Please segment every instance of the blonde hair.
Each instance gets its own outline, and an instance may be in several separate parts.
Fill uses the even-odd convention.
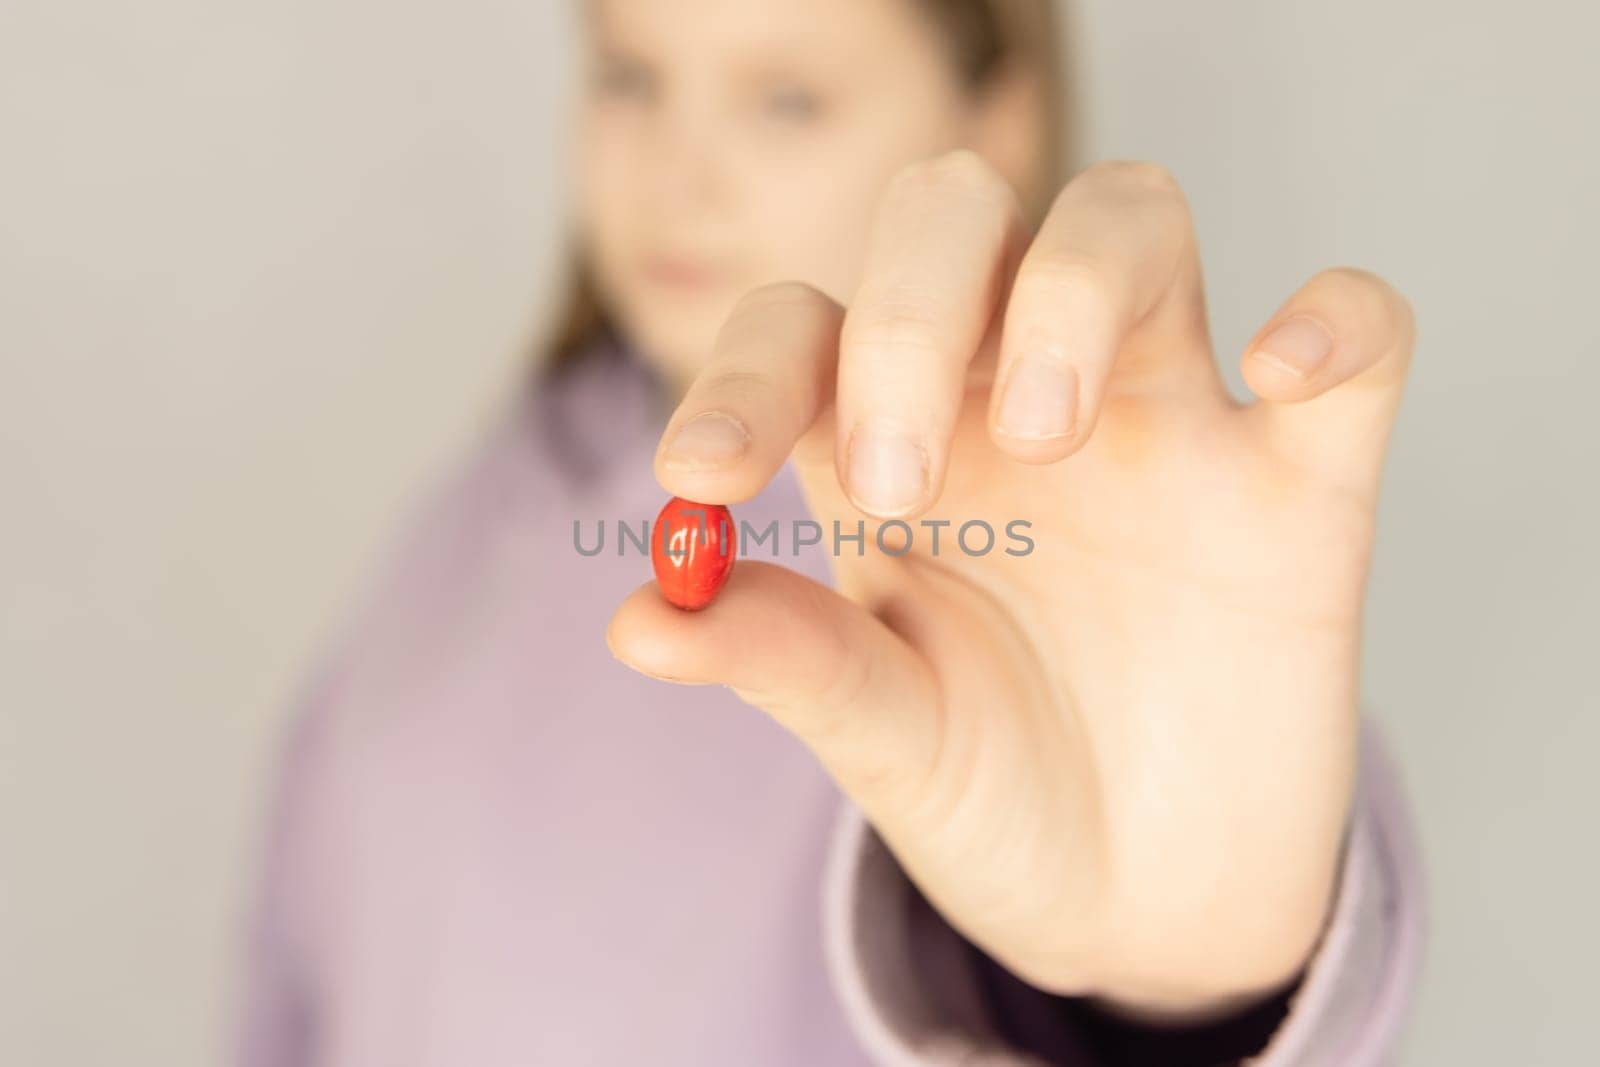
[[[1038,176],[1029,189],[1019,191],[1029,226],[1037,228],[1066,178],[1076,170],[1080,122],[1076,109],[1082,94],[1076,91],[1076,71],[1062,37],[1061,0],[911,0],[936,22],[958,72],[971,91],[978,92],[1014,63],[1031,68],[1043,91],[1045,124]],[[541,341],[535,366],[548,376],[566,369],[599,337],[614,333],[582,253],[573,254],[568,277],[569,290],[563,311],[552,320],[553,328]]]

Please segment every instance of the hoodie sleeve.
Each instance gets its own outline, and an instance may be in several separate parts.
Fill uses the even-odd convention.
[[[274,769],[244,939],[241,999],[236,1010],[233,1062],[238,1067],[307,1067],[313,1062],[315,1027],[314,973],[308,903],[312,894],[311,877],[316,865],[309,853],[327,712],[335,681],[330,662],[311,675],[297,702]]]
[[[1099,1013],[1086,998],[1061,997],[1038,990],[1004,969],[945,922],[912,883],[857,807],[847,799],[841,805],[823,880],[823,919],[830,976],[857,1037],[876,1063],[889,1067],[949,1065],[1114,1067],[1124,1064],[1202,1064],[1229,1055],[1252,1067],[1376,1067],[1392,1058],[1417,980],[1425,928],[1423,871],[1403,786],[1375,721],[1363,718],[1355,794],[1332,912],[1307,967],[1288,987],[1235,1016],[1204,1027],[1180,1030],[1132,1025]]]

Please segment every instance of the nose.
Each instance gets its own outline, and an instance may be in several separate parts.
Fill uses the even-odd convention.
[[[644,176],[653,206],[672,217],[706,212],[719,207],[727,193],[727,161],[724,151],[725,131],[710,108],[680,97],[658,111],[657,120],[651,126],[647,151],[648,173]]]

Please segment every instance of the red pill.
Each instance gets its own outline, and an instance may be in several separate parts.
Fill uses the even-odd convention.
[[[652,530],[652,561],[659,588],[667,601],[684,610],[700,610],[712,602],[730,575],[737,553],[737,532],[730,511],[723,505],[698,503],[674,496],[662,509]]]

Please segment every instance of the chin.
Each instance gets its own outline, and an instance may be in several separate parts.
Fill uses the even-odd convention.
[[[628,325],[627,332],[642,358],[651,365],[678,377],[693,377],[709,359],[725,317],[683,314],[674,315],[659,313],[637,316]]]
[[[649,365],[675,378],[690,378],[697,374],[710,357],[712,342],[688,338],[677,332],[667,335],[651,331],[634,331],[630,335],[638,355]]]

